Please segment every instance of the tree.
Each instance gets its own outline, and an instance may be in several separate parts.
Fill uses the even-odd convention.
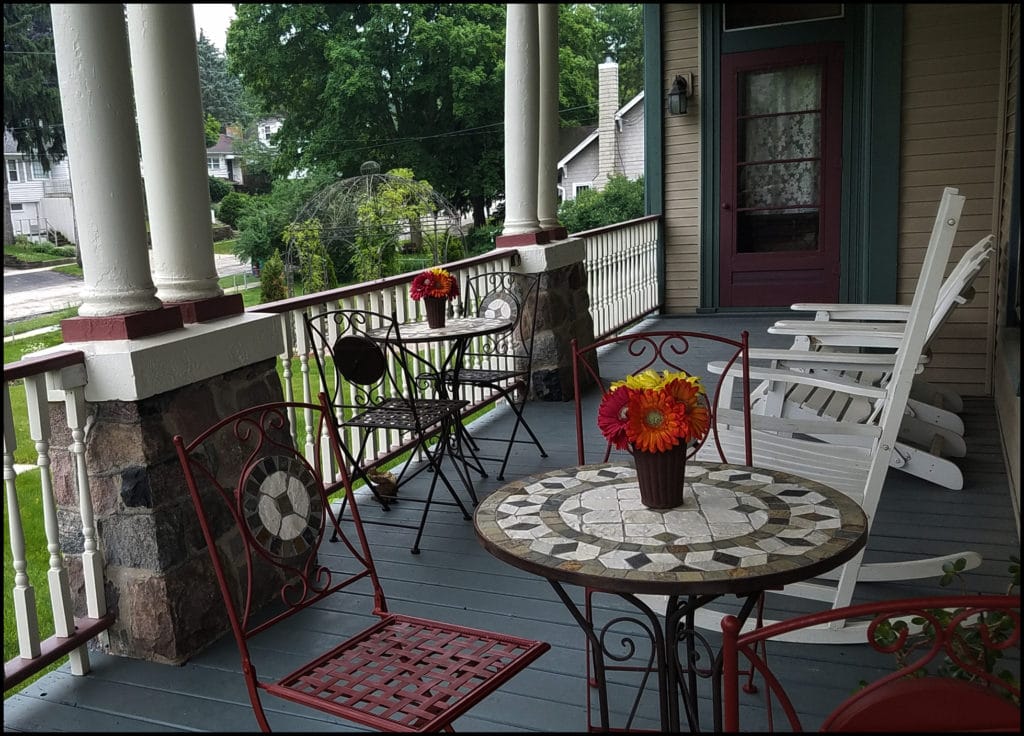
[[[211,117],[223,123],[244,125],[250,123],[252,116],[246,108],[241,84],[238,78],[228,70],[226,58],[201,31],[197,44],[197,54],[202,102],[204,113],[207,119]]]
[[[14,137],[19,152],[34,156],[46,172],[67,155],[53,42],[52,23],[49,4],[8,4],[3,6],[4,20],[4,129]],[[5,174],[4,189],[4,245],[14,244],[14,236],[9,193]]]
[[[206,147],[209,148],[213,146],[218,142],[220,135],[221,125],[219,121],[209,114],[205,114],[204,130]]]
[[[284,274],[284,267],[280,252],[275,249],[273,253],[260,268],[259,275],[260,279],[261,303],[266,303],[284,299],[288,297]]]

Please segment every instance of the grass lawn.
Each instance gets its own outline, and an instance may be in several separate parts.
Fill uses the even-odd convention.
[[[44,266],[55,261],[66,260],[69,256],[41,252],[16,245],[4,246],[4,252],[5,256],[12,256],[26,264],[36,264]]]

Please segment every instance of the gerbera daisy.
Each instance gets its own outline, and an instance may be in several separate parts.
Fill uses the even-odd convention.
[[[597,421],[599,428],[607,440],[613,444],[616,449],[626,449],[628,445],[628,440],[626,432],[627,404],[629,397],[627,388],[619,387],[605,395],[599,407]]]
[[[684,407],[663,391],[638,391],[629,389],[630,393],[627,415],[627,436],[637,449],[649,452],[663,452],[678,444],[685,433],[681,411]]]

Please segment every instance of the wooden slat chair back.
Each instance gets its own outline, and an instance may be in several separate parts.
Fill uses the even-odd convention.
[[[732,426],[746,427],[746,444],[731,448],[728,454],[718,435],[718,411],[732,402],[721,401],[722,383],[713,384],[714,376],[702,376],[701,369],[713,355],[740,376],[741,396],[750,396],[749,365],[749,333],[744,329],[736,339],[710,333],[675,330],[644,331],[640,330],[606,338],[582,347],[575,338],[571,343],[578,458],[579,464],[590,463],[631,461],[631,452],[617,449],[599,431],[595,408],[609,391],[612,383],[646,370],[675,372],[682,371],[699,376],[709,399],[709,433],[689,449],[687,457],[695,457],[700,450],[712,462],[751,465],[753,456],[750,441],[750,407],[747,401],[740,410],[728,409]],[[587,722],[589,731],[601,730],[593,719],[593,690],[599,686],[592,671],[592,645],[588,637],[586,641],[587,683]],[[638,673],[642,681],[658,675],[653,662],[640,666],[627,663],[604,662],[604,673]],[[584,615],[593,627],[595,611],[594,597],[598,590],[585,588]],[[664,610],[666,598],[641,594],[639,598],[656,610]],[[759,602],[754,621],[761,622],[763,607]],[[629,720],[621,731],[634,731]]]
[[[322,459],[330,458],[344,468],[342,447],[330,403],[322,392],[317,403],[277,402],[251,407],[226,416],[188,442],[180,434],[173,439],[242,663],[242,670],[258,726],[268,732],[273,714],[263,703],[263,695],[275,696],[376,731],[450,731],[452,722],[484,699],[550,648],[542,642],[390,612],[347,474],[333,480]],[[281,664],[298,657],[258,656],[257,638],[284,623],[293,631],[302,626],[302,615],[314,607],[318,616],[333,610],[339,640],[300,666]],[[300,416],[314,441],[309,456],[294,447],[290,423]],[[331,546],[330,567],[320,556],[325,536],[334,533],[341,544]],[[350,501],[337,512],[328,497],[338,490]]]
[[[955,189],[947,188],[943,194],[907,320],[903,339],[892,361],[892,378],[882,388],[851,382],[839,382],[791,367],[780,369],[751,367],[750,378],[780,383],[821,386],[836,392],[869,399],[874,404],[870,419],[861,423],[819,418],[794,419],[755,413],[751,415],[754,465],[788,472],[829,485],[849,495],[863,507],[871,526],[881,497],[915,371],[918,366],[943,275],[965,200]],[[850,605],[857,583],[935,578],[943,574],[942,566],[963,557],[969,570],[981,563],[981,556],[970,550],[914,560],[863,563],[864,551],[838,569],[811,581],[786,586],[780,593],[823,603],[834,609]],[[846,629],[836,620],[821,628],[809,628],[799,632],[812,640],[839,643],[857,638],[861,632]],[[723,445],[735,449],[743,446],[745,435],[736,427],[719,427]],[[703,627],[717,630],[722,613],[709,607],[697,612],[697,623]],[[736,369],[723,371],[722,384],[737,380]],[[814,352],[804,354],[812,365],[820,359]],[[783,351],[795,354],[791,361],[799,363],[801,351]],[[819,435],[830,435],[829,443],[814,439]],[[734,391],[722,390],[722,396],[727,399]],[[727,418],[729,414],[719,409],[719,416]]]
[[[798,731],[818,725],[803,721],[797,713],[826,712],[819,730],[869,732],[929,732],[1020,731],[1020,596],[974,595],[906,599],[864,604],[793,618],[741,634],[738,620],[730,615],[722,620],[722,652],[724,727],[726,732],[787,730]],[[884,675],[858,688],[855,681],[836,688],[840,693],[829,700],[825,687],[836,685],[826,677],[815,690],[813,703],[799,701],[796,682],[806,666],[779,647],[779,641],[807,627],[819,627],[838,620],[863,620],[858,651],[868,644],[873,651],[851,652],[849,656],[863,658],[865,670],[878,671],[877,659],[890,664]],[[758,673],[757,687],[751,687],[741,667]],[[815,654],[802,645],[799,657],[813,660]],[[766,650],[772,650],[774,669],[767,664]],[[1000,672],[1015,670],[1015,676],[1003,680]],[[905,659],[895,660],[898,651]]]
[[[424,505],[418,523],[412,524],[388,518],[367,519],[366,523],[417,530],[411,550],[416,555],[431,505],[451,506],[458,509],[465,520],[472,519],[469,510],[444,470],[442,444],[430,445],[427,440],[445,429],[446,423],[461,421],[461,411],[468,404],[465,400],[432,395],[432,382],[419,376],[431,366],[418,352],[401,343],[400,324],[393,315],[358,309],[337,309],[304,317],[304,326],[320,379],[320,384],[334,409],[337,423],[346,441],[342,448],[347,460],[346,469],[352,478],[364,481],[385,512],[398,501],[393,493],[386,494],[378,481],[370,475],[375,466],[370,457],[394,457],[405,451],[425,457],[425,463],[406,462],[392,484],[397,489],[424,470],[432,474],[426,497],[406,496],[401,500]],[[475,506],[477,497],[461,463],[451,462],[452,466]],[[450,499],[434,499],[438,481],[444,486]]]

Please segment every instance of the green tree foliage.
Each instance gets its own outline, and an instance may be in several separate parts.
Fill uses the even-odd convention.
[[[225,196],[221,201],[217,212],[217,216],[220,221],[231,226],[233,228],[238,228],[239,219],[246,213],[251,201],[251,196],[241,192],[232,191]]]
[[[238,223],[239,235],[234,246],[234,252],[241,260],[262,266],[276,250],[284,254],[288,252],[288,244],[282,236],[286,229],[296,218],[303,205],[313,193],[323,186],[325,180],[317,176],[302,180],[279,180],[274,183],[270,194],[253,196]]]
[[[283,262],[279,251],[274,250],[273,254],[264,262],[260,269],[261,303],[273,302],[287,298],[287,288],[285,283]]]
[[[332,260],[326,249],[322,239],[322,225],[317,217],[300,222],[289,224],[282,234],[282,238],[298,256],[301,279],[306,293],[315,293],[335,287],[337,282]]]
[[[205,115],[227,124],[246,124],[251,122],[252,116],[246,105],[241,83],[237,76],[229,72],[226,58],[201,31],[197,44],[197,58],[199,73],[202,104]]]
[[[226,181],[212,176],[207,178],[209,179],[209,185],[211,202],[220,202],[226,195],[232,191],[232,186]]]
[[[394,169],[388,172],[388,177],[373,191],[372,195],[359,203],[357,209],[358,229],[351,258],[351,269],[356,280],[363,281],[381,278],[395,273],[400,231],[411,221],[417,221],[431,211],[431,197],[434,187],[427,180],[417,180],[410,169]],[[435,252],[433,256],[434,263],[439,263],[439,254]],[[432,239],[429,244],[433,248],[438,242]]]
[[[569,233],[577,233],[642,217],[645,213],[643,176],[636,180],[630,180],[620,174],[611,177],[603,190],[585,190],[580,192],[575,199],[565,201],[560,205],[558,213],[559,220],[567,229]]]
[[[482,203],[498,195],[503,186],[502,157],[504,4],[391,4],[300,5],[242,4],[227,36],[229,66],[257,96],[263,108],[281,111],[285,121],[279,136],[275,172],[321,168],[344,177],[358,175],[360,165],[367,160],[379,161],[382,171],[405,165],[431,181],[459,208],[476,198]]]
[[[204,124],[205,143],[207,148],[214,146],[218,142],[220,135],[221,123],[210,114],[206,114]]]
[[[14,138],[18,151],[36,157],[46,172],[67,155],[53,41],[52,24],[49,4],[5,3],[3,7],[4,27],[4,127]],[[14,241],[9,195],[5,176],[4,193],[4,245],[11,245]]]

